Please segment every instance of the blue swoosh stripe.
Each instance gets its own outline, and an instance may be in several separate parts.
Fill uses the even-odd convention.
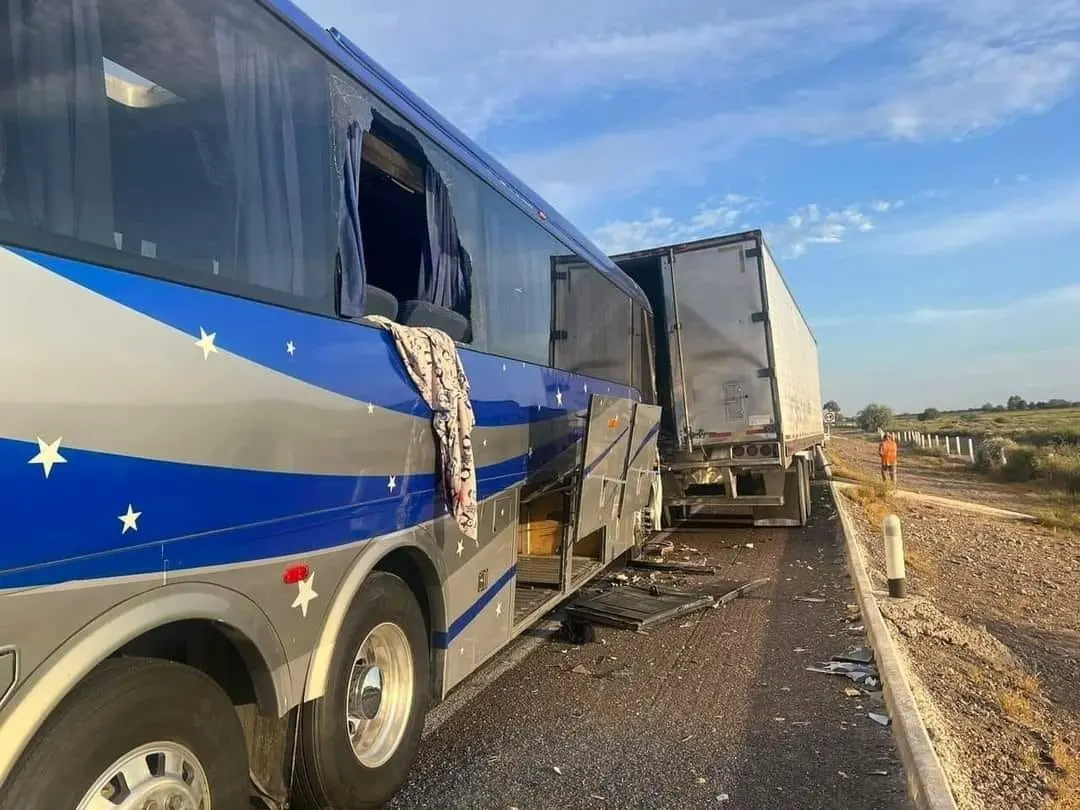
[[[216,346],[278,372],[330,391],[384,408],[427,418],[431,415],[404,372],[389,334],[377,328],[275,306],[19,248],[9,250],[89,290],[195,337],[201,328],[216,333]],[[588,408],[589,391],[639,400],[637,392],[626,386],[464,349],[460,352],[472,388],[477,425],[489,427],[521,425]],[[296,355],[289,356],[283,348],[290,339],[297,347]]]
[[[26,442],[0,439],[0,468],[19,472],[5,477],[5,542],[0,545],[0,588],[53,584],[65,581],[159,572],[166,557],[171,571],[313,552],[406,529],[444,514],[436,503],[434,474],[397,475],[391,492],[387,476],[325,476],[212,467],[135,458],[77,449],[61,450],[68,463],[55,466],[46,480],[40,468],[26,465],[38,448]],[[564,438],[535,449],[531,457],[524,454],[478,470],[478,497],[484,500],[519,483],[555,461],[581,438],[581,430],[571,430]],[[137,531],[122,534],[119,517],[130,503],[141,515]]]
[[[453,640],[464,631],[467,627],[513,579],[516,575],[517,566],[513,565],[496,580],[469,608],[453,621],[446,632],[435,632],[434,637],[434,644],[437,648],[446,649]]]

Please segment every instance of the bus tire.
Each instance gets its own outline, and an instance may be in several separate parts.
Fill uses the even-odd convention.
[[[335,645],[324,697],[303,705],[297,767],[298,797],[303,805],[317,810],[366,810],[383,806],[403,786],[418,750],[429,700],[429,662],[428,633],[421,609],[406,583],[391,573],[376,571],[368,577],[350,608]]]
[[[158,800],[160,807],[212,805],[215,810],[249,810],[250,800],[246,743],[237,714],[227,694],[205,674],[186,665],[148,658],[112,658],[103,662],[57,706],[22,756],[0,794],[0,810],[28,810],[32,808],[59,808],[83,810],[104,795],[120,806],[126,798],[137,796]]]

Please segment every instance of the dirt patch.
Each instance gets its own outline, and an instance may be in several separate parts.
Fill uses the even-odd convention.
[[[876,590],[885,588],[881,519],[887,513],[897,514],[902,522],[911,599],[902,602],[878,601],[917,685],[915,693],[962,808],[1080,808],[1080,688],[1080,594],[1071,586],[1080,570],[1080,537],[1070,532],[988,516],[953,511],[947,507],[892,496],[887,488],[868,483],[845,494]],[[994,496],[1001,484],[977,480],[969,471],[939,460],[923,463],[909,456],[901,461],[901,487],[1023,511],[1024,492]],[[871,441],[833,440],[828,451],[846,469],[871,471],[876,449]]]

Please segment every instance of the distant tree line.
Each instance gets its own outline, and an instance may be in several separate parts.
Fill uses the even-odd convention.
[[[1018,395],[1011,395],[1004,405],[986,403],[975,411],[994,412],[1075,408],[1080,408],[1080,401],[1072,401],[1061,398],[1054,398],[1043,401],[1027,401]],[[871,431],[886,429],[894,417],[894,413],[887,405],[872,402],[856,414],[853,421],[864,430]],[[971,414],[973,409],[943,410],[931,407],[918,414],[900,414],[901,417],[914,416],[920,421],[931,421],[948,414]],[[837,415],[837,421],[841,421],[841,409],[836,400],[830,400],[823,405],[823,411],[831,411]]]

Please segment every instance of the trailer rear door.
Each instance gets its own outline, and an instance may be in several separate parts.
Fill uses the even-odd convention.
[[[687,406],[689,441],[696,446],[775,436],[776,415],[760,262],[761,249],[756,239],[750,238],[739,242],[699,246],[683,251],[675,249],[672,273],[678,321],[677,331]]]

